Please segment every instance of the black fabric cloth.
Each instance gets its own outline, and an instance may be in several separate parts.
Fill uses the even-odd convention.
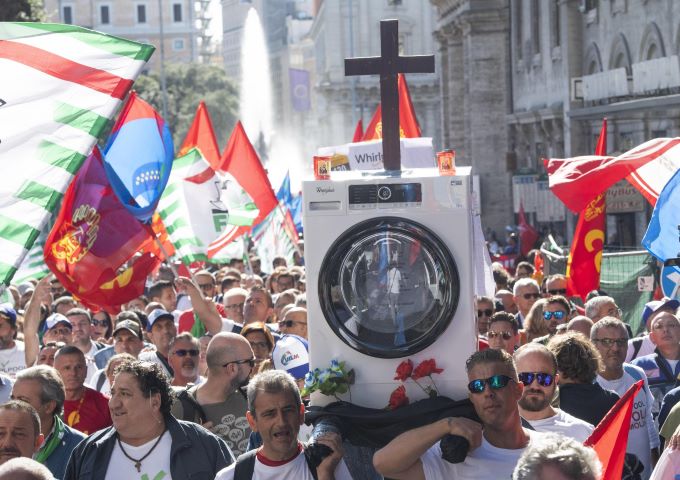
[[[471,403],[468,399],[457,401],[442,396],[421,400],[395,410],[385,410],[362,407],[346,402],[336,402],[323,407],[310,407],[306,414],[306,423],[316,425],[321,419],[336,426],[343,437],[349,440],[353,445],[380,448],[403,432],[429,424],[446,417],[465,417],[476,421],[480,421]]]
[[[172,441],[170,456],[171,462],[171,477],[178,479],[198,479],[212,480],[220,470],[234,462],[234,456],[224,441],[204,428],[191,422],[179,421],[170,415],[165,418],[167,430],[170,434]],[[64,480],[84,480],[88,479],[97,480],[105,478],[117,437],[116,431],[112,426],[92,434],[81,442],[73,451],[69,461]]]
[[[619,396],[613,391],[603,389],[597,382],[592,384],[563,384],[559,386],[560,409],[570,414],[595,426],[597,426],[614,404],[619,400]]]

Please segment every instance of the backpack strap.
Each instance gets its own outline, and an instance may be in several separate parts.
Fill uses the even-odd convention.
[[[192,390],[195,386],[191,383],[176,396],[182,405],[183,414],[181,419],[193,422],[196,422],[197,416],[198,414],[198,419],[201,424],[207,422],[207,416],[205,412],[194,396]]]
[[[236,460],[233,480],[252,480],[254,472],[257,450],[258,449],[253,449],[240,455]]]
[[[644,338],[642,337],[637,337],[632,340],[633,350],[633,354],[630,360],[632,361],[633,359],[637,358],[639,352],[643,343]]]
[[[101,390],[106,380],[106,377],[105,372],[101,372],[97,380],[96,387],[97,391],[101,392]]]

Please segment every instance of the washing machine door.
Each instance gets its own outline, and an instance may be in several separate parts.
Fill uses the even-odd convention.
[[[323,261],[319,277],[319,294],[322,311],[330,327],[341,340],[354,349],[372,357],[395,358],[410,356],[430,346],[448,326],[455,315],[460,293],[458,270],[449,250],[437,236],[423,225],[398,217],[382,217],[361,222],[343,233],[331,247]]]

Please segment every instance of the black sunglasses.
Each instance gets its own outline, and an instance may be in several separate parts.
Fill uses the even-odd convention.
[[[566,295],[567,291],[566,289],[554,289],[550,290],[547,290],[547,294],[548,293],[551,295]]]
[[[226,367],[229,365],[233,363],[238,365],[247,364],[248,364],[251,369],[255,366],[256,360],[255,358],[251,358],[249,359],[245,359],[227,362],[221,366]]]
[[[487,332],[487,336],[490,340],[496,337],[502,337],[503,340],[509,340],[513,336],[511,333],[507,332],[501,332],[489,331]]]
[[[505,375],[495,375],[485,379],[477,379],[472,381],[468,384],[468,388],[471,393],[481,393],[485,390],[485,385],[488,384],[490,388],[494,390],[498,390],[506,387],[509,382],[513,380],[509,377]]]
[[[530,386],[535,379],[540,386],[548,387],[552,385],[554,380],[554,375],[546,373],[539,373],[523,372],[518,375],[520,381],[526,386]]]
[[[292,328],[294,324],[298,323],[299,324],[306,325],[306,323],[304,322],[295,321],[291,320],[286,320],[282,321],[279,321],[278,323],[279,327],[281,327]]]
[[[106,320],[102,320],[92,319],[91,321],[91,325],[97,327],[107,327],[109,326],[109,322]]]
[[[194,357],[198,356],[200,352],[199,351],[198,349],[179,349],[175,351],[175,354],[180,357],[183,357],[188,355]]]
[[[537,299],[540,297],[540,293],[526,293],[521,296],[526,300],[528,300],[532,298]]]
[[[483,310],[477,310],[477,313],[478,317],[482,317],[483,315],[489,317],[493,315],[493,310],[491,309],[487,309]]]

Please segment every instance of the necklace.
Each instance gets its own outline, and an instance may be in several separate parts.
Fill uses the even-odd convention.
[[[125,450],[120,439],[120,436],[117,436],[117,440],[120,448],[125,457],[134,462],[137,472],[141,472],[141,462],[147,458],[153,451],[159,443],[164,434],[166,430],[165,427],[161,434],[156,441],[149,451],[142,457],[138,459],[131,457]]]

